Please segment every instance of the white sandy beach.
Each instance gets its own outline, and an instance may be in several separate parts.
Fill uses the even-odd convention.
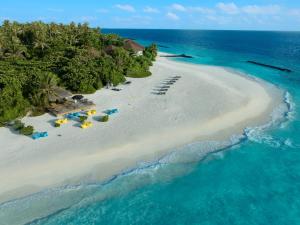
[[[220,67],[202,66],[182,63],[159,57],[151,69],[153,76],[140,79],[129,79],[133,83],[127,86],[121,85],[122,91],[116,92],[106,89],[101,90],[94,94],[86,96],[95,102],[97,113],[96,117],[103,115],[102,111],[111,108],[119,108],[119,113],[111,116],[109,122],[105,123],[97,122],[92,117],[88,120],[93,122],[93,127],[85,130],[78,127],[78,122],[72,121],[59,128],[54,128],[51,122],[57,118],[47,114],[39,117],[22,119],[26,124],[34,126],[37,131],[48,131],[50,137],[34,141],[30,138],[12,133],[8,128],[0,128],[0,202],[15,198],[47,188],[76,183],[105,179],[127,168],[134,167],[139,161],[152,160],[166,154],[175,147],[181,146],[195,141],[208,140],[224,140],[235,134],[241,134],[245,127],[252,126],[263,123],[270,119],[270,115],[275,106],[282,100],[282,92],[261,82],[239,75]],[[164,80],[177,74],[182,77],[170,88],[166,95],[159,96],[152,93],[155,88],[161,85]]]

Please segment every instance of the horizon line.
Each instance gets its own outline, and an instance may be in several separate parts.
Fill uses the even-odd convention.
[[[102,28],[100,27],[101,30],[105,29],[110,30],[108,29],[114,30],[112,29],[119,30],[178,30],[195,31],[237,31],[254,32],[300,32],[300,30],[264,30],[246,29],[209,29],[191,28],[186,28],[188,29],[182,28],[120,28],[104,27]]]
[[[127,27],[121,28],[115,27],[109,27],[93,26],[88,22],[74,22],[76,21],[69,22],[63,23],[65,22],[57,22],[51,21],[53,22],[48,22],[40,20],[35,20],[24,22],[20,22],[16,20],[12,20],[8,19],[9,22],[26,23],[38,22],[39,21],[48,24],[52,23],[61,24],[65,24],[65,25],[69,24],[73,22],[77,24],[82,24],[86,23],[92,28],[108,29],[128,30],[177,30],[196,31],[236,31],[255,32],[291,32],[295,33],[296,32],[300,32],[300,30],[271,30],[257,29],[259,30],[253,29],[221,29],[203,28],[205,29],[197,28],[138,28],[140,27],[134,28]],[[1,22],[0,20],[0,27],[1,27],[3,23],[6,20],[2,20]]]

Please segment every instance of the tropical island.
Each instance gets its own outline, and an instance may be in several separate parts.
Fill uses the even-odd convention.
[[[26,196],[47,189],[65,186],[101,182],[126,170],[138,167],[141,162],[152,162],[188,144],[200,141],[219,141],[226,144],[233,135],[242,135],[246,127],[258,125],[269,121],[273,109],[283,102],[283,92],[273,86],[226,69],[222,67],[190,64],[173,60],[164,53],[157,52],[156,44],[144,48],[134,41],[112,34],[102,34],[100,28],[91,28],[86,24],[73,24],[67,25],[36,22],[25,24],[5,21],[0,28],[0,122],[4,127],[0,127],[0,203]],[[65,114],[56,113],[59,118],[47,113],[52,104],[61,104],[58,96],[73,97],[72,101],[87,104],[92,101],[91,109]],[[40,140],[34,140],[23,135],[17,135],[21,127],[22,133],[30,135],[33,130],[23,124],[29,125],[46,137]],[[56,212],[39,206],[34,210],[34,219]],[[27,224],[31,219],[11,216],[11,224]],[[201,151],[202,157],[215,149],[206,148]],[[33,210],[28,212],[24,209],[22,214],[30,214]]]
[[[115,86],[126,81],[126,77],[145,77],[151,75],[149,69],[157,54],[157,49],[155,44],[145,48],[131,40],[122,38],[114,34],[102,34],[100,28],[91,28],[86,24],[78,24],[72,23],[68,25],[51,23],[35,22],[25,24],[14,22],[5,21],[0,28],[0,126],[4,126],[11,121],[29,114],[34,116],[41,115],[46,112],[51,103],[57,100],[56,96],[68,90],[73,93],[90,94],[106,86],[110,85]]]

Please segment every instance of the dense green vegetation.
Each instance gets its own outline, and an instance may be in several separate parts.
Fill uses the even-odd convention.
[[[68,25],[58,24],[53,23],[47,24],[40,22],[36,22],[23,24],[15,22],[4,21],[0,29],[0,126],[11,120],[23,116],[30,111],[35,115],[39,115],[44,113],[46,107],[50,105],[49,96],[54,95],[54,87],[59,86],[63,87],[75,93],[92,93],[104,86],[109,85],[115,86],[124,81],[126,76],[137,77],[150,76],[149,67],[155,59],[157,52],[156,46],[152,45],[145,48],[142,56],[135,56],[133,50],[124,48],[124,39],[114,34],[102,34],[99,28],[89,28],[87,24],[78,24],[72,23]],[[106,50],[110,47],[111,51]]]

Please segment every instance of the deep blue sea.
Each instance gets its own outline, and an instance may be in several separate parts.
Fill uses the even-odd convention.
[[[117,33],[125,37],[133,38],[145,45],[154,42],[160,46],[160,51],[179,54],[183,53],[193,56],[193,59],[179,59],[193,63],[224,66],[267,81],[284,90],[289,109],[280,120],[276,120],[268,127],[248,128],[244,138],[237,143],[233,141],[231,146],[224,149],[217,143],[200,143],[187,146],[185,153],[170,155],[156,162],[143,164],[138,168],[123,173],[104,183],[72,187],[66,187],[39,193],[26,198],[0,205],[0,217],[5,218],[0,223],[10,225],[15,221],[33,215],[28,224],[67,225],[81,225],[85,224],[110,225],[148,224],[159,225],[191,225],[195,224],[208,225],[300,225],[300,60],[300,32],[208,31],[171,30],[105,30],[105,33]],[[247,59],[291,69],[292,73],[288,73],[247,63]],[[198,152],[204,145],[219,150],[203,158],[198,156]],[[47,209],[47,213],[42,216],[35,216],[36,211]],[[11,219],[4,216],[11,214]]]

